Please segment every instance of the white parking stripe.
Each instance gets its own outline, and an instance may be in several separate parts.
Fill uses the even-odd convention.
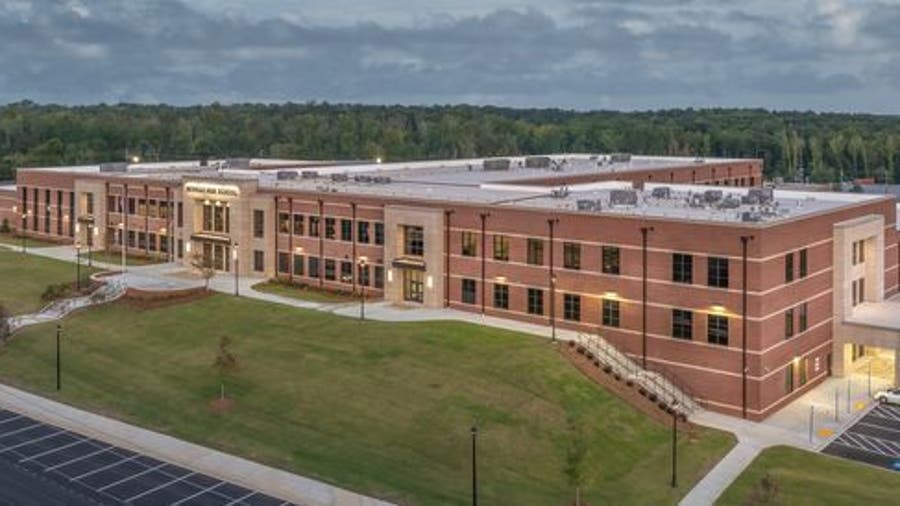
[[[76,481],[91,475],[104,471],[140,457],[140,455],[134,455],[134,456],[127,458],[122,459],[113,463],[93,470],[82,474],[76,477],[70,478],[69,477],[69,481]]]
[[[52,433],[35,439],[31,439],[18,444],[12,446],[4,447],[0,448],[0,454],[25,446],[57,436],[66,432],[66,431],[60,429]]]
[[[45,468],[43,472],[49,472],[68,465],[97,455],[98,454],[105,452],[111,449],[113,447],[109,447],[101,448],[96,451],[86,454],[55,465]]]
[[[8,423],[24,417],[21,415],[16,415],[11,417],[0,420],[0,425]]]
[[[858,425],[865,426],[881,430],[893,432],[900,434],[900,429],[897,429],[877,424],[870,423],[860,421],[862,422],[858,422]]]
[[[132,503],[133,501],[162,489],[174,484],[182,481],[191,476],[195,475],[197,473],[191,472],[183,476],[164,483],[127,499],[123,502],[128,503]]]
[[[39,423],[34,423],[34,424],[18,429],[1,434],[0,435],[0,439],[19,433],[24,432],[33,428],[43,426]]]
[[[878,438],[857,433],[847,433],[844,435],[854,441],[861,441],[868,447],[874,448],[879,453],[883,455],[893,457],[900,456],[900,452],[895,449],[892,442]]]
[[[227,506],[235,505],[241,503],[246,499],[256,494],[258,492],[254,491],[251,491],[243,496],[228,503],[227,502]]]
[[[170,506],[177,506],[204,494],[208,492],[213,492],[213,490],[225,484],[223,482],[219,482],[211,486],[201,490],[195,494],[185,497],[178,501],[171,504]]]
[[[137,473],[132,474],[115,482],[108,484],[96,489],[98,491],[103,491],[125,482],[129,481],[135,478],[149,473],[167,464],[161,463],[153,468],[149,467],[146,469]]]
[[[860,438],[855,434],[849,433],[845,433],[843,437],[846,440],[852,445],[861,448],[865,449],[868,451],[877,453],[882,454],[877,447],[874,447],[867,443],[864,439]]]
[[[87,441],[85,438],[80,438],[75,441],[65,445],[53,448],[49,450],[19,460],[19,463],[30,461],[39,458],[52,454],[57,452],[71,447]]]

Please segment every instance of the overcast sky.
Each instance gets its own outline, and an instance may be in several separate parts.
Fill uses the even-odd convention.
[[[255,101],[273,102],[318,100],[373,103],[463,103],[591,109],[641,109],[724,106],[900,113],[900,0],[184,0],[0,0],[0,103],[21,100],[75,104],[118,101],[183,104]]]

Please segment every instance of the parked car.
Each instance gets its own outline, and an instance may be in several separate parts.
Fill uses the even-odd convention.
[[[900,388],[894,388],[880,391],[876,393],[874,397],[876,401],[882,404],[891,404],[900,405]]]

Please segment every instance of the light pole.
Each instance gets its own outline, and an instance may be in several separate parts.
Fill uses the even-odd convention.
[[[478,428],[473,425],[470,430],[471,432],[471,442],[472,464],[472,505],[477,506],[477,501],[478,497],[477,492],[477,463],[476,443]]]
[[[672,411],[672,467],[671,488],[677,488],[677,423],[678,413],[674,408]]]
[[[87,235],[86,240],[88,248],[88,266],[92,268],[92,248],[94,239],[98,234],[99,230],[93,223],[89,223],[87,227]]]
[[[239,266],[238,243],[234,241],[232,249],[232,255],[234,266],[234,292],[235,296],[239,296]]]
[[[366,293],[365,291],[369,278],[367,270],[367,260],[368,260],[366,256],[362,256],[358,258],[359,270],[361,272],[366,272],[365,283],[360,283],[361,289],[360,321],[365,320],[365,307]]]
[[[77,240],[75,245],[76,251],[76,288],[80,293],[81,287],[80,264],[80,256],[81,244]]]
[[[61,338],[62,328],[59,323],[56,328],[56,390],[59,391],[61,390],[61,363],[60,342]]]
[[[124,221],[117,226],[120,230],[120,236],[121,270],[123,277],[126,271],[126,236],[125,225]],[[125,219],[123,212],[123,219]]]
[[[22,231],[21,229],[22,237],[22,251],[24,254],[27,250],[27,221],[32,215],[32,210],[23,210],[22,217]]]

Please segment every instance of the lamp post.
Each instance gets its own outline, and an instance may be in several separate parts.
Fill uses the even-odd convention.
[[[76,241],[75,245],[76,251],[76,288],[80,293],[81,287],[80,264],[80,255],[81,245],[79,241]]]
[[[61,390],[61,361],[60,344],[61,338],[62,328],[59,323],[56,328],[56,390],[59,391]]]
[[[22,231],[21,229],[22,237],[22,251],[24,254],[27,250],[27,222],[28,218],[32,216],[32,210],[23,210],[22,217]]]
[[[121,272],[124,277],[126,270],[126,236],[125,225],[124,221],[118,225],[120,232],[120,241],[121,263]],[[125,219],[124,214],[122,219]]]
[[[235,296],[239,296],[239,266],[238,243],[234,241],[232,248],[232,256],[234,267],[234,292]]]
[[[367,260],[368,260],[366,256],[362,256],[358,258],[359,271],[361,272],[366,271],[365,283],[360,282],[361,294],[360,317],[361,321],[365,320],[365,314],[366,286],[368,283],[369,278],[367,270]]]
[[[474,425],[470,428],[471,436],[472,472],[472,505],[477,506],[477,501],[478,497],[477,490],[477,449],[476,444],[478,428]]]
[[[678,413],[674,408],[672,411],[672,467],[671,488],[677,488],[677,423]]]

